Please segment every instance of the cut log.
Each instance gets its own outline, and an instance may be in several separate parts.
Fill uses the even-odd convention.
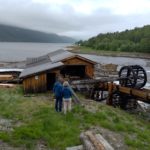
[[[87,132],[81,133],[80,138],[83,144],[83,148],[86,150],[114,150],[114,149],[103,137],[99,134],[95,134],[90,131],[85,131]]]
[[[101,142],[105,148],[107,150],[114,150],[114,148],[103,138],[100,134],[96,134],[96,137],[98,141],[102,141]]]
[[[97,140],[96,136],[94,136],[94,135],[91,131],[87,131],[86,133],[85,131],[85,134],[90,140],[91,141],[95,148],[95,150],[106,150],[104,146],[101,142],[102,141]]]
[[[80,138],[83,144],[83,148],[86,150],[95,150],[95,149],[93,145],[89,140],[87,136],[83,133],[81,133]]]

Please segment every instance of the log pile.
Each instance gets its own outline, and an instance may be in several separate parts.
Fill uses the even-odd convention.
[[[83,144],[83,149],[86,150],[114,150],[114,149],[103,137],[99,134],[95,134],[90,131],[86,131],[88,132],[81,133],[80,138]]]
[[[13,76],[11,75],[0,75],[0,81],[8,81],[13,79]]]
[[[99,134],[94,134],[94,133],[90,131],[85,131],[87,132],[84,132],[80,134],[80,138],[82,143],[82,145],[71,147],[66,148],[66,150],[114,150],[114,149],[103,137]]]

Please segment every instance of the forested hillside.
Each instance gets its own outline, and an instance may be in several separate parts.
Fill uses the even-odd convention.
[[[46,33],[38,31],[27,29],[11,26],[5,25],[0,24],[0,42],[33,42],[50,43],[74,43],[75,41],[74,39],[66,36],[60,36],[56,34],[50,33]]]
[[[150,25],[147,25],[141,28],[136,28],[132,30],[126,30],[122,32],[116,32],[112,33],[100,34],[95,37],[93,37],[86,41],[80,41],[76,43],[79,44],[82,46],[90,47],[97,50],[115,51],[119,51],[136,52],[146,52],[150,53]]]

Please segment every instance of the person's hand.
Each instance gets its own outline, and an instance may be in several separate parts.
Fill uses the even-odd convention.
[[[54,98],[52,99],[56,99],[55,95],[51,96]]]

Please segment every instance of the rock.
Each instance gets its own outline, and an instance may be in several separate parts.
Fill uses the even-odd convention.
[[[69,147],[65,149],[67,150],[83,150],[83,145],[78,145],[80,146]]]

